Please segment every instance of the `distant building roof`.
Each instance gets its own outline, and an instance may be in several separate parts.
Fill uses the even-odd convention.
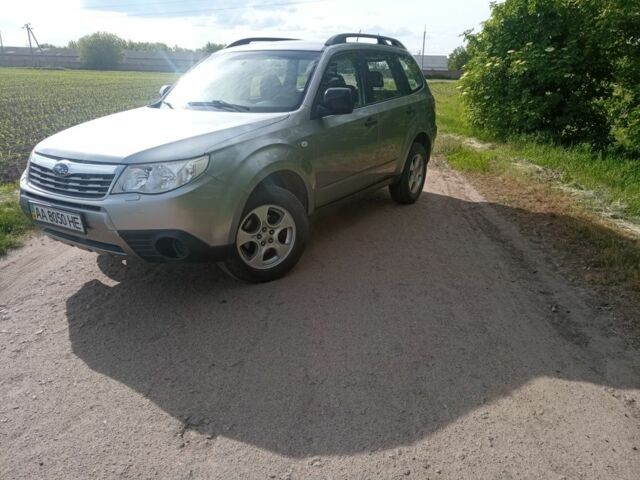
[[[415,54],[414,57],[419,66],[420,66],[425,70],[448,70],[448,60],[447,56],[443,55],[421,55]]]

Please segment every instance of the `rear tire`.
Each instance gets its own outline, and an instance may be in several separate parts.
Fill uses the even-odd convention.
[[[222,268],[232,276],[244,281],[255,283],[271,281],[283,277],[293,268],[300,258],[305,247],[309,229],[308,216],[301,202],[289,191],[279,187],[272,186],[267,188],[261,188],[252,194],[245,207],[235,237],[235,244],[231,256],[223,262]]]
[[[407,157],[403,171],[397,183],[390,185],[389,189],[392,199],[398,203],[403,204],[414,204],[420,196],[424,185],[427,171],[428,155],[424,146],[418,143],[414,143]]]

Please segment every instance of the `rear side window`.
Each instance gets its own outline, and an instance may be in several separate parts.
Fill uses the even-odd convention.
[[[416,63],[413,59],[405,56],[400,56],[398,59],[403,71],[403,72],[407,79],[409,88],[411,92],[415,92],[422,88],[424,84],[424,76],[422,72]]]
[[[365,58],[367,81],[367,86],[368,94],[367,103],[374,103],[397,97],[401,95],[399,87],[393,72],[391,62],[386,56],[377,54],[367,54]]]

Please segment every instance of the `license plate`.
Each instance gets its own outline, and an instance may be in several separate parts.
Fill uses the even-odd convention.
[[[32,218],[34,221],[41,222],[53,225],[78,232],[84,233],[85,231],[81,215],[67,211],[52,208],[38,204],[29,203]]]

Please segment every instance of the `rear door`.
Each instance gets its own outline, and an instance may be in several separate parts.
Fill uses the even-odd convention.
[[[375,171],[378,181],[396,172],[398,164],[404,161],[404,153],[406,141],[415,113],[415,108],[412,104],[413,100],[408,98],[406,85],[407,80],[395,54],[385,52],[367,51],[364,54],[364,64],[367,78],[366,103],[377,109],[379,126],[379,146],[377,154],[378,167]]]

